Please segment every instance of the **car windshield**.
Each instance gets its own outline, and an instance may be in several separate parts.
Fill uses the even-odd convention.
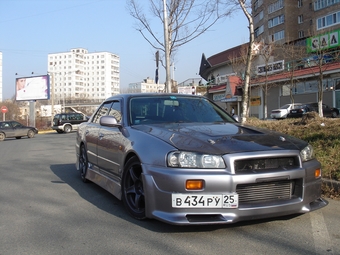
[[[294,109],[302,109],[306,107],[306,105],[296,105],[295,104]]]
[[[279,108],[282,109],[287,109],[291,106],[288,104],[285,105]]]
[[[186,122],[206,123],[211,122],[235,122],[235,120],[222,109],[217,106],[206,99],[199,97],[171,96],[162,96],[156,97],[139,97],[131,98],[130,103],[130,120],[133,125],[157,123]]]

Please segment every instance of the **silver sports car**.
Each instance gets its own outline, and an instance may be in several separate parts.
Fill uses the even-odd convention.
[[[87,123],[80,124],[76,140],[77,168],[83,181],[89,180],[99,185],[121,200],[129,213],[136,219],[151,218],[178,225],[195,224],[217,224],[234,223],[238,221],[273,217],[313,211],[327,205],[327,201],[321,199],[321,165],[314,157],[313,149],[308,143],[284,134],[242,125],[226,112],[205,97],[179,94],[141,94],[121,94],[110,98],[103,102]]]

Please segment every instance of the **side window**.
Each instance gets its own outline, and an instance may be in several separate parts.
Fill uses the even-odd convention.
[[[78,113],[76,115],[76,119],[79,120],[83,120],[83,115]]]
[[[112,105],[111,104],[111,109],[109,111],[108,115],[115,117],[118,123],[120,123],[122,118],[121,113],[121,105],[119,101],[114,101]]]
[[[107,115],[111,108],[112,102],[106,102],[101,105],[101,106],[97,111],[93,118],[92,122],[94,123],[98,123],[99,124],[100,117],[105,116]]]

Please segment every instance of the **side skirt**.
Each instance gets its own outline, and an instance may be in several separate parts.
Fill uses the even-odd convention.
[[[106,190],[120,200],[121,200],[121,184],[111,178],[93,169],[89,168],[88,169],[86,175],[86,179],[87,179],[93,182],[101,187]]]

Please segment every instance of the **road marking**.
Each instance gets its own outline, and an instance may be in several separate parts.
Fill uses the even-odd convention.
[[[315,254],[330,254],[334,255],[334,248],[333,250],[331,239],[328,232],[324,219],[322,212],[319,210],[310,213],[311,223],[313,236],[314,240],[315,250]]]

